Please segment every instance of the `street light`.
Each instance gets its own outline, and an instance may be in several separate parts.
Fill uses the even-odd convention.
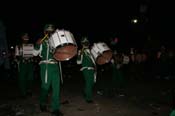
[[[132,18],[131,23],[137,24],[138,23],[138,19],[134,18],[136,19],[133,19]]]

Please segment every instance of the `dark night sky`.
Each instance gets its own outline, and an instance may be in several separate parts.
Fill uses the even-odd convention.
[[[38,33],[41,33],[43,26],[47,23],[54,23],[58,28],[62,28],[70,30],[75,36],[75,37],[79,38],[82,36],[90,36],[92,40],[108,39],[111,37],[118,37],[122,39],[126,42],[132,41],[128,39],[134,39],[133,41],[137,41],[139,38],[148,33],[152,35],[154,39],[155,38],[160,39],[158,38],[165,39],[168,34],[168,38],[166,40],[170,41],[173,39],[168,39],[173,36],[174,31],[173,29],[175,25],[174,21],[175,17],[173,11],[174,8],[171,3],[159,2],[150,2],[150,0],[133,0],[129,2],[125,1],[105,2],[100,1],[99,3],[82,1],[83,2],[76,2],[76,3],[68,1],[61,2],[57,1],[58,3],[50,1],[51,2],[42,2],[42,4],[38,5],[34,2],[29,2],[21,3],[21,5],[15,5],[6,11],[1,13],[4,21],[7,27],[7,31],[10,38],[16,37],[20,33],[24,31],[30,31],[33,35],[34,38],[37,37]],[[141,21],[138,25],[134,26],[129,22],[134,16],[138,17]],[[147,4],[147,9],[145,13],[140,12],[139,8],[141,4]],[[136,38],[134,33],[139,33]]]

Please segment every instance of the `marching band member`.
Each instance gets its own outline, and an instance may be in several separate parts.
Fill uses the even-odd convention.
[[[40,109],[42,112],[46,112],[48,111],[47,106],[47,99],[50,87],[52,88],[52,92],[51,107],[51,112],[52,116],[60,116],[64,115],[60,112],[60,83],[61,85],[60,80],[61,80],[60,73],[61,73],[60,69],[58,65],[58,63],[53,57],[53,53],[51,49],[48,41],[49,37],[55,30],[55,29],[54,25],[50,24],[46,24],[44,28],[44,38],[38,40],[33,54],[36,56],[38,55],[41,57],[40,66],[41,84],[40,104]]]
[[[94,59],[92,58],[92,54],[90,53],[89,44],[90,44],[88,39],[86,37],[81,40],[82,50],[79,50],[78,53],[77,64],[81,64],[82,66],[83,67],[79,70],[82,71],[84,78],[85,81],[84,96],[87,103],[93,103],[93,89],[95,80],[95,76],[96,66]]]
[[[169,116],[175,116],[175,110],[172,110]]]
[[[24,46],[29,47],[28,49],[32,48],[33,45],[34,44],[29,44],[29,42],[30,38],[28,33],[23,33],[21,36],[21,41],[19,45],[16,45],[15,50],[15,59],[18,65],[18,82],[20,91],[23,98],[27,97],[25,96],[27,95],[31,95],[32,93],[32,85],[34,76],[33,73],[34,69],[33,71],[33,60],[32,49],[31,50],[31,54],[27,53],[29,51],[24,51]],[[28,56],[29,55],[31,56]]]
[[[118,92],[116,93],[120,96],[124,96],[123,90],[125,85],[125,78],[123,70],[124,66],[128,64],[130,59],[129,60],[129,56],[125,55],[127,54],[121,53],[114,54],[116,53],[113,54],[113,59],[111,60],[112,68],[112,76],[113,80],[112,80],[113,82],[114,92]]]
[[[97,71],[99,71],[98,76],[99,76],[97,82],[97,94],[102,95],[109,97],[114,97],[116,93],[118,95],[120,95],[118,96],[124,95],[121,90],[123,87],[124,81],[124,77],[122,73],[122,68],[124,64],[123,65],[124,61],[123,63],[123,58],[122,54],[120,54],[115,51],[114,52],[112,55],[113,55],[109,62],[105,64],[101,65],[98,66],[98,69],[102,69]],[[107,77],[109,78],[106,78]]]

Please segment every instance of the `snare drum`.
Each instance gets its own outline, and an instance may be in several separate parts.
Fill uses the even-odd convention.
[[[112,52],[109,47],[108,47],[106,43],[100,42],[98,43],[94,43],[94,44],[91,49],[91,51],[92,55],[95,60],[97,64],[101,65],[107,63],[111,60],[112,56]]]
[[[32,44],[22,44],[22,46],[16,46],[15,51],[15,55],[18,56],[22,56],[24,58],[29,58],[33,57],[33,55],[34,45]]]
[[[73,35],[71,32],[64,30],[58,30],[58,29],[50,36],[49,41],[49,43],[51,47],[52,50],[53,48],[54,57],[56,60],[61,61],[69,60],[70,59],[77,54],[77,45]]]
[[[123,64],[129,64],[130,58],[129,60],[129,56],[125,55],[123,55]]]

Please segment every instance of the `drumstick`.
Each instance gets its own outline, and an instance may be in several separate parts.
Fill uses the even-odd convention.
[[[41,42],[45,40],[48,36],[48,34],[46,34],[41,40]]]

